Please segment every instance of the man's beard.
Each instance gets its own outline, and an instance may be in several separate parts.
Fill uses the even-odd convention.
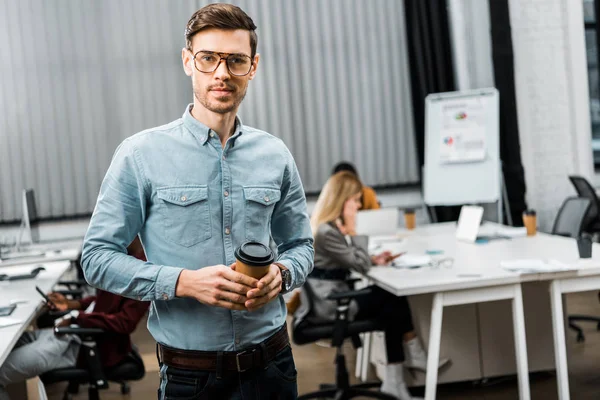
[[[247,89],[247,85],[242,91],[236,91],[232,93],[233,101],[224,103],[213,99],[209,99],[209,90],[200,90],[194,86],[193,92],[195,97],[202,106],[208,110],[220,114],[224,114],[229,113],[236,110],[239,106],[245,97]]]

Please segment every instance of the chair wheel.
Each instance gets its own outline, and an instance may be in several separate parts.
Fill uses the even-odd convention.
[[[126,395],[130,393],[131,389],[129,385],[130,384],[125,383],[121,385],[121,390],[120,390],[123,395]]]
[[[581,343],[585,341],[585,337],[583,333],[578,333],[577,338],[578,339],[576,339],[578,343]]]

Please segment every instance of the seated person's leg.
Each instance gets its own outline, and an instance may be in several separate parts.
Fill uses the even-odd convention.
[[[55,369],[75,366],[79,350],[80,343],[78,338],[70,335],[60,336],[55,336],[53,330],[40,330],[24,333],[17,343],[14,349],[0,367],[0,388],[13,383],[18,383]]]

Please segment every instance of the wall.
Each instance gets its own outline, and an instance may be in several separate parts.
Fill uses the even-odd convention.
[[[509,0],[515,64],[515,81],[521,150],[527,188],[526,198],[529,206],[537,210],[541,230],[549,231],[558,209],[565,197],[575,193],[568,179],[568,174],[579,174],[591,179],[593,175],[587,75],[582,6],[579,0]]]
[[[0,221],[14,221],[21,217],[20,191],[24,188],[35,188],[39,215],[43,217],[59,217],[87,214],[92,211],[100,184],[115,148],[124,138],[149,127],[165,124],[181,116],[186,105],[192,101],[191,85],[181,68],[181,50],[184,45],[183,31],[189,16],[209,0],[106,0],[90,2],[63,0],[0,0],[0,134]],[[370,185],[388,185],[414,183],[419,180],[415,148],[406,49],[403,2],[395,0],[362,1],[328,0],[325,8],[322,1],[254,0],[232,0],[251,15],[258,27],[260,61],[257,77],[251,84],[239,114],[245,124],[263,129],[283,139],[295,156],[306,191],[319,191],[335,163],[343,159],[354,162],[365,182]]]

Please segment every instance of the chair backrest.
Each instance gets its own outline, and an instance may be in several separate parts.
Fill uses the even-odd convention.
[[[600,210],[600,200],[598,197],[594,188],[584,177],[572,175],[569,179],[573,185],[579,197],[583,197],[589,199],[591,203],[590,206],[584,227],[589,220],[595,219],[599,216]]]
[[[590,206],[591,202],[588,198],[580,197],[569,197],[562,204],[555,219],[552,231],[553,234],[576,238],[581,234],[583,227],[583,222]]]

